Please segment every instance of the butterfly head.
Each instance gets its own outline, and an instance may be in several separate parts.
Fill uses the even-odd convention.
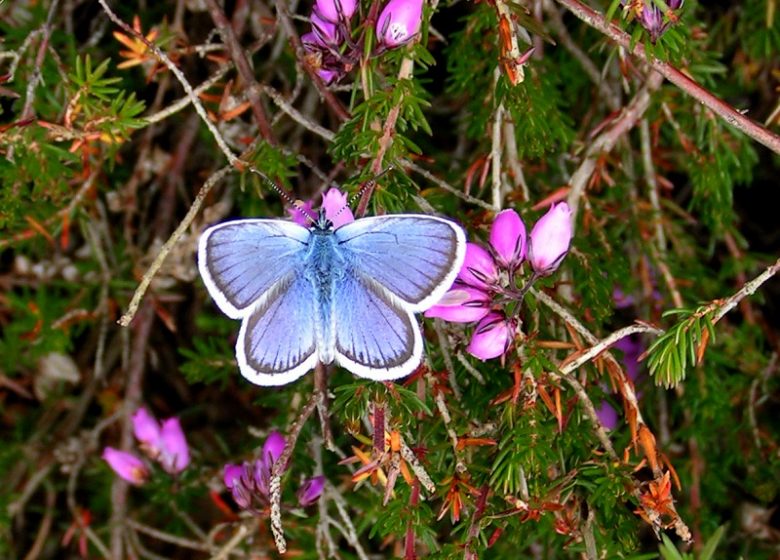
[[[325,209],[321,208],[318,213],[317,221],[313,225],[313,229],[317,231],[325,232],[333,230],[333,222],[327,217]]]

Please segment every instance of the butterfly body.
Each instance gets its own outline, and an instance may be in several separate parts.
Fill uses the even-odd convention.
[[[317,362],[338,364],[360,376],[378,380],[396,379],[412,373],[422,357],[422,335],[413,314],[437,302],[453,281],[464,259],[465,235],[459,226],[438,217],[410,215],[391,215],[357,220],[335,229],[323,216],[309,229],[288,221],[267,219],[241,220],[215,225],[203,233],[199,245],[199,268],[205,283],[216,303],[228,316],[243,320],[235,350],[242,375],[258,385],[278,385],[290,382],[312,369]]]

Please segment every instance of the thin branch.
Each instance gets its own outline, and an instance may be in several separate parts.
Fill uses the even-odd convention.
[[[755,278],[747,283],[737,292],[719,304],[719,309],[713,314],[712,323],[716,323],[724,316],[740,303],[740,301],[756,292],[760,286],[773,277],[780,269],[780,258],[775,263],[769,266],[765,271]]]
[[[209,12],[226,47],[230,56],[247,88],[247,96],[251,105],[253,116],[262,137],[271,144],[277,144],[261,101],[259,93],[259,87],[245,52],[238,40],[228,19],[216,0],[206,0]]]
[[[619,139],[636,125],[637,121],[643,116],[649,105],[652,92],[660,87],[663,78],[657,73],[652,72],[645,85],[625,108],[620,116],[616,118],[610,127],[591,142],[582,162],[569,181],[571,187],[567,201],[572,211],[572,220],[575,225],[580,200],[596,167],[597,162],[601,155],[612,150]]]
[[[616,24],[606,21],[604,15],[596,11],[577,0],[556,0],[567,8],[577,17],[588,25],[596,29],[645,62],[679,88],[714,112],[728,123],[776,153],[780,155],[780,136],[763,127],[711,93],[686,74],[676,68],[669,63],[647,56],[642,42],[637,42],[631,50],[631,36],[621,30]]]
[[[281,478],[289,462],[301,431],[306,421],[313,412],[322,397],[322,393],[314,391],[294,422],[290,427],[287,436],[284,450],[273,466],[269,486],[270,493],[271,529],[278,552],[283,555],[287,549],[286,541],[284,536],[281,519]]]

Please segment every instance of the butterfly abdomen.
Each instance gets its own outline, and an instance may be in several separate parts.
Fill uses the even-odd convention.
[[[314,321],[318,352],[320,361],[325,364],[332,363],[335,359],[335,315],[333,307],[335,286],[337,278],[343,276],[345,272],[343,259],[336,249],[334,237],[332,231],[312,230],[310,246],[305,259],[305,275],[313,286],[316,300]]]

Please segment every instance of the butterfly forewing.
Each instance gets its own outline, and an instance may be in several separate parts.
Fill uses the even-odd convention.
[[[287,384],[305,374],[315,366],[317,360],[315,326],[315,296],[312,284],[301,273],[293,273],[283,279],[255,306],[243,320],[236,348],[238,362],[242,375],[255,384],[267,386]]]
[[[373,282],[348,273],[335,283],[334,300],[336,361],[356,375],[375,380],[387,380],[396,379],[410,374],[419,364],[422,353],[422,343],[419,327],[411,312],[405,309],[389,294]]]
[[[447,220],[431,216],[413,215],[389,215],[361,219],[343,226],[335,231],[339,245],[346,253],[357,275],[372,279],[405,303],[411,311],[422,311],[436,303],[453,282],[465,255],[465,234],[459,226]]]
[[[199,244],[199,268],[207,289],[222,311],[231,318],[241,318],[276,284],[295,270],[300,269],[310,235],[307,229],[292,222],[256,219],[231,221],[210,228],[202,234]]]

